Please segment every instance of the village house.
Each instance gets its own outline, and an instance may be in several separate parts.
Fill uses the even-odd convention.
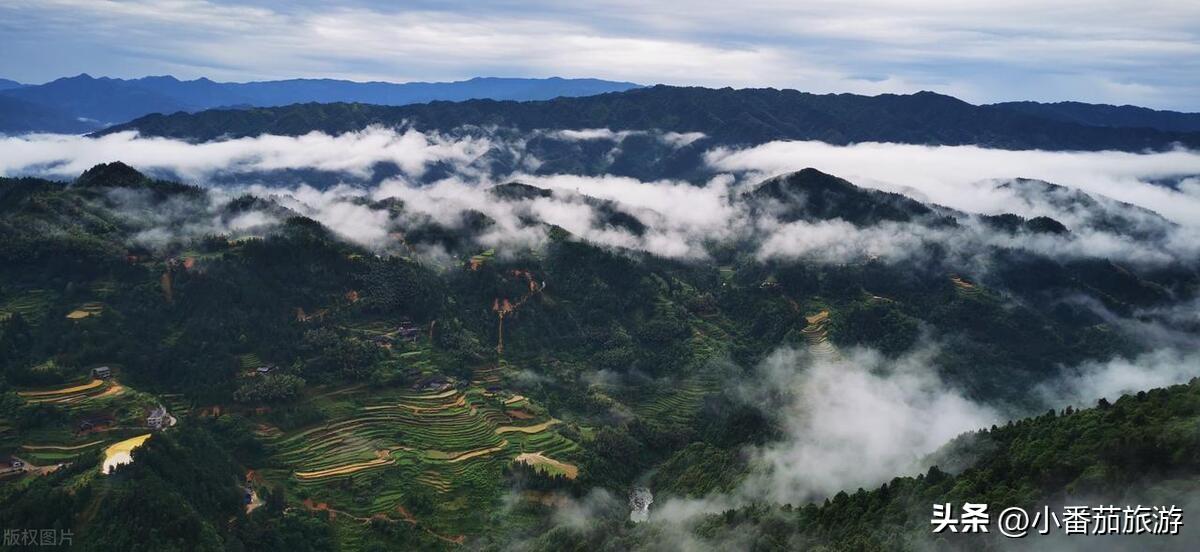
[[[110,367],[106,366],[102,366],[91,369],[91,373],[92,377],[96,379],[109,379],[112,375]]]
[[[277,369],[277,366],[273,364],[265,364],[255,369],[256,374],[261,375],[266,375],[271,373]]]
[[[165,427],[169,421],[169,417],[165,408],[161,404],[155,408],[151,410],[146,419],[146,425],[151,428],[156,429],[161,429]]]
[[[402,320],[396,331],[396,336],[399,338],[409,342],[415,342],[421,335],[423,331],[409,320]]]
[[[451,388],[452,384],[449,379],[444,376],[438,375],[434,375],[420,379],[412,385],[412,389],[417,391],[432,392],[441,392]]]
[[[77,424],[77,433],[81,433],[94,430],[105,428],[113,425],[114,419],[111,415],[105,414],[94,414],[80,420]]]

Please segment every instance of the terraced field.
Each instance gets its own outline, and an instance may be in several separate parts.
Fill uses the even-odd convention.
[[[339,396],[339,401],[357,406],[343,409],[340,415],[321,425],[291,432],[263,431],[258,433],[273,447],[274,479],[319,502],[353,515],[366,517],[384,515],[393,518],[412,493],[425,492],[443,497],[438,503],[440,520],[477,515],[469,496],[499,480],[502,469],[522,453],[539,453],[564,471],[576,470],[570,455],[580,447],[553,429],[561,421],[533,416],[522,420],[508,416],[506,403],[525,404],[529,399],[491,395],[478,387],[431,392],[365,390]],[[273,470],[265,469],[258,472],[269,476]],[[345,489],[370,489],[355,493]]]
[[[92,283],[89,287],[92,293],[102,298],[110,296],[115,292],[117,284],[115,280],[99,280]]]
[[[88,302],[82,304],[70,312],[66,314],[66,318],[73,320],[81,320],[92,316],[96,316],[102,313],[104,308],[103,304],[99,302]]]
[[[500,434],[513,432],[517,432],[527,434],[534,434],[543,432],[550,427],[559,423],[559,420],[553,419],[538,424],[523,426],[501,426],[496,429],[496,433]]]
[[[126,388],[112,380],[105,380],[93,379],[86,382],[73,384],[65,387],[45,390],[37,390],[21,391],[16,394],[27,403],[34,404],[48,404],[62,407],[69,413],[92,407],[103,400],[119,396],[126,392]]]
[[[0,443],[34,464],[46,466],[72,460],[83,454],[89,453],[120,440],[134,433],[144,434],[144,411],[155,404],[153,397],[126,387],[115,380],[88,379],[72,382],[53,388],[18,391],[17,396],[26,403],[53,407],[63,412],[63,421],[57,424],[23,430],[18,438],[15,432],[0,432]],[[107,418],[101,429],[82,429],[76,424],[81,420],[90,419],[99,416]]]
[[[975,297],[980,295],[983,291],[981,287],[964,279],[957,275],[952,275],[950,278],[951,283],[954,285],[955,291],[960,297]]]
[[[62,408],[66,414],[73,416],[92,410],[110,408],[116,405],[133,402],[150,404],[152,402],[146,397],[130,390],[113,379],[104,380],[92,379],[88,381],[74,383],[64,387],[48,389],[19,391],[17,394],[25,403],[50,405]]]
[[[28,391],[18,392],[18,396],[24,398],[29,402],[34,402],[54,400],[56,401],[65,398],[78,395],[85,394],[89,391],[99,388],[104,384],[104,380],[94,379],[89,382],[58,389],[35,391]]]
[[[502,369],[503,361],[493,365],[491,364],[475,368],[472,383],[479,386],[488,387],[497,386],[502,382],[503,367]]]
[[[264,364],[258,356],[257,354],[251,353],[238,356],[239,365],[242,371],[247,372],[252,371],[264,365]]]
[[[117,401],[136,401],[151,404],[149,398],[135,392],[113,379],[88,379],[75,382],[51,389],[33,389],[17,392],[17,396],[27,403],[36,404],[47,404],[64,409],[67,414],[76,414],[88,410],[112,406]]]
[[[0,304],[0,320],[6,319],[14,314],[19,313],[29,322],[36,325],[44,314],[49,310],[49,305],[54,299],[54,294],[48,290],[34,289],[6,298]]]
[[[345,329],[367,336],[391,336],[397,334],[398,325],[397,323],[384,320],[375,320],[364,322],[349,326]]]
[[[699,411],[705,396],[719,390],[718,379],[711,373],[698,373],[680,382],[676,386],[665,389],[633,408],[638,415],[645,418],[667,423],[682,424],[689,424]]]
[[[473,256],[468,260],[468,268],[471,270],[477,270],[485,264],[492,261],[495,255],[495,249],[489,249],[481,253]]]
[[[174,417],[179,418],[183,418],[190,414],[192,407],[191,403],[187,401],[183,395],[179,394],[165,394],[160,396],[161,402]]]
[[[342,475],[348,475],[356,472],[392,464],[394,460],[391,456],[391,451],[382,450],[376,452],[376,458],[365,462],[340,466],[309,472],[295,472],[296,477],[303,480],[307,480],[320,479]]]
[[[33,464],[45,466],[70,461],[82,454],[95,451],[111,440],[105,439],[97,439],[78,444],[48,444],[44,445],[34,444],[22,444],[16,452],[20,457]],[[62,441],[68,443],[73,441]]]
[[[578,475],[578,468],[574,465],[562,462],[546,456],[539,452],[535,453],[523,453],[517,456],[515,460],[518,462],[524,463],[546,473],[553,475],[561,475],[574,480]]]
[[[801,332],[812,353],[819,358],[834,359],[841,357],[836,348],[828,339],[828,326],[830,314],[828,310],[823,310],[817,313],[805,317],[807,325]]]

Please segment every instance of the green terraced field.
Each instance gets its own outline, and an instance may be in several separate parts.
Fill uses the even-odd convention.
[[[252,353],[248,354],[239,355],[238,359],[240,367],[243,371],[250,371],[262,366],[264,364],[256,354]]]
[[[36,324],[44,316],[55,297],[54,293],[48,290],[35,289],[4,298],[0,305],[0,320],[7,318],[18,312],[32,324]]]
[[[113,443],[133,435],[146,433],[144,426],[145,412],[159,402],[155,398],[119,383],[115,379],[97,380],[88,378],[62,383],[53,387],[20,390],[16,394],[21,401],[58,410],[61,414],[58,422],[22,430],[19,434],[9,427],[8,422],[0,422],[0,449],[12,453],[37,466],[45,466],[72,461],[83,455],[92,454]],[[102,414],[112,417],[112,424],[101,431],[80,431],[76,424],[81,420]]]
[[[479,510],[471,507],[474,495],[494,485],[506,465],[522,452],[539,452],[567,463],[581,447],[553,429],[558,422],[544,417],[516,421],[505,414],[504,396],[487,397],[479,387],[464,391],[454,389],[438,392],[360,390],[338,396],[340,415],[318,426],[263,437],[273,450],[272,463],[279,469],[258,471],[291,488],[298,498],[302,496],[355,516],[396,515],[412,493],[432,493],[439,496],[437,521],[447,528],[471,523]],[[497,432],[499,426],[530,428],[528,433],[515,430]]]
[[[635,406],[634,409],[637,414],[648,419],[667,423],[686,424],[692,421],[699,409],[705,396],[719,390],[718,381],[714,374],[706,373],[699,373],[681,382],[676,387],[662,390],[649,399]]]

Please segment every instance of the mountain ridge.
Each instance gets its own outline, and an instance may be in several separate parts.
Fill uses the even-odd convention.
[[[1071,122],[1093,126],[1129,128],[1151,128],[1164,131],[1183,132],[1200,132],[1200,113],[1194,113],[1165,110],[1158,110],[1132,105],[1091,104],[1077,101],[1067,101],[1048,103],[1028,101],[1014,101],[990,104],[990,106],[1067,122]]]
[[[156,112],[197,111],[228,106],[274,106],[310,102],[352,101],[382,105],[401,105],[438,100],[461,100],[479,98],[531,100],[623,90],[639,86],[634,83],[594,79],[477,77],[463,81],[394,83],[381,81],[362,82],[334,79],[294,79],[271,81],[219,82],[204,78],[181,80],[169,75],[151,76],[134,79],[96,77],[83,73],[37,85],[0,85],[0,94],[62,112],[66,116],[92,121],[86,130],[94,130]]]
[[[705,133],[711,143],[726,145],[758,144],[776,140],[814,140],[841,145],[865,142],[887,142],[932,145],[974,145],[993,148],[1098,151],[1102,150],[1141,151],[1200,146],[1200,133],[1092,126],[1044,118],[990,106],[976,106],[953,97],[927,92],[905,95],[812,94],[793,90],[655,86],[589,96],[526,102],[471,100],[455,103],[440,101],[396,107],[346,103],[293,105],[249,110],[213,110],[192,114],[151,115],[100,131],[99,135],[134,129],[145,135],[201,141],[266,134],[298,135],[313,131],[337,134],[376,125],[396,127],[406,125],[425,131],[449,131],[465,127],[512,127],[520,130],[606,128],[614,131],[655,129],[663,131]]]

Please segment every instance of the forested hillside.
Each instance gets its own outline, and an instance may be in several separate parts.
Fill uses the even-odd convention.
[[[662,238],[666,215],[567,190],[511,182],[478,191],[487,200],[449,216],[414,196],[350,196],[337,206],[382,228],[376,241],[356,240],[306,216],[307,206],[278,194],[234,194],[149,178],[121,162],[96,166],[69,183],[29,178],[0,180],[0,451],[27,466],[5,478],[0,520],[6,526],[72,529],[79,546],[92,549],[363,549],[489,547],[612,549],[654,545],[678,530],[714,547],[735,536],[765,548],[825,545],[838,549],[913,547],[924,540],[930,499],[975,500],[1026,505],[1091,493],[1132,493],[1137,484],[1176,491],[1175,478],[1195,477],[1197,384],[1126,397],[1092,410],[1051,413],[961,438],[947,448],[958,469],[900,478],[875,491],[833,495],[827,505],[808,506],[803,494],[789,508],[734,500],[759,473],[771,447],[793,446],[804,401],[873,391],[852,378],[802,398],[799,389],[812,374],[884,379],[882,389],[917,387],[909,409],[929,400],[964,412],[1043,412],[1046,390],[1099,363],[1157,352],[1146,332],[1197,297],[1195,261],[1177,253],[1176,226],[1150,211],[1033,181],[1003,182],[1031,198],[1057,202],[1063,219],[968,213],[870,189],[809,168],[733,191],[722,199],[741,221],[737,232],[699,242],[704,261],[620,245]],[[643,485],[669,500],[726,500],[729,512],[683,528],[666,519],[630,526],[622,496]],[[1096,235],[1157,253],[1153,261],[1089,253]],[[545,221],[550,206],[585,214],[573,231]],[[800,249],[803,234],[835,231],[840,240]],[[920,236],[920,241],[882,248],[882,236]],[[905,477],[909,459],[880,467]],[[129,464],[109,468],[132,449]],[[564,522],[565,511],[587,519]]]
[[[776,506],[762,503],[712,515],[677,534],[652,527],[634,527],[606,518],[582,528],[561,528],[538,538],[534,550],[658,548],[694,539],[718,549],[729,545],[752,550],[963,550],[1033,548],[1063,550],[1188,550],[1200,533],[1186,522],[1186,513],[1200,498],[1200,380],[1194,378],[1189,384],[1149,390],[1080,410],[1071,407],[961,436],[946,446],[941,456],[969,453],[974,457],[960,473],[948,473],[936,465],[917,477],[897,477],[875,489],[841,492],[819,504]],[[1185,519],[1174,535],[1166,524],[1163,534],[1119,535],[1119,525],[1111,534],[1093,533],[1108,522],[1092,521],[1091,507],[1180,507]],[[1085,536],[1066,536],[1061,519],[1049,522],[1047,534],[1039,534],[1034,525],[1022,539],[1002,536],[996,523],[1003,509],[1016,506],[1032,513],[1050,511],[1060,516],[1064,506],[1088,506]],[[969,504],[988,504],[992,526],[987,533],[933,533],[933,504]],[[1146,529],[1153,532],[1159,517],[1154,512]]]
[[[975,106],[949,96],[928,92],[905,95],[860,96],[849,94],[816,95],[793,90],[684,88],[659,86],[579,98],[563,98],[534,102],[476,101],[431,103],[399,107],[341,103],[327,104],[302,104],[266,109],[211,110],[199,113],[154,114],[106,129],[102,134],[134,129],[145,135],[200,141],[265,134],[301,135],[315,130],[336,135],[374,124],[391,127],[407,124],[421,130],[451,131],[465,126],[513,128],[525,131],[537,129],[563,129],[658,130],[682,133],[701,132],[718,144],[759,144],[774,140],[817,140],[835,145],[871,141],[939,145],[971,144],[986,147],[1014,149],[1143,151],[1167,149],[1177,143],[1194,147],[1200,140],[1194,132],[1175,132],[1144,128],[1117,128],[1085,125],[994,106]]]

